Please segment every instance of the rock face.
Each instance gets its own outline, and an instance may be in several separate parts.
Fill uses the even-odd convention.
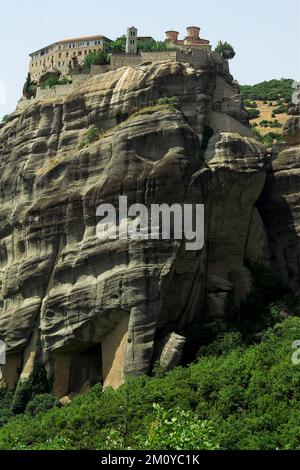
[[[267,235],[270,254],[270,260],[275,269],[279,272],[283,280],[299,295],[300,291],[299,271],[300,265],[300,218],[299,214],[300,206],[300,132],[299,124],[300,120],[300,104],[290,109],[291,118],[287,122],[284,129],[284,137],[288,145],[271,161],[269,165],[266,185],[260,199],[258,207],[264,221]]]
[[[255,206],[265,183],[264,155],[245,124],[245,113],[237,104],[237,87],[231,76],[211,66],[202,70],[196,70],[185,63],[165,62],[158,64],[124,68],[90,78],[68,96],[46,101],[35,101],[23,111],[14,113],[0,132],[0,181],[1,195],[0,218],[0,337],[7,345],[7,364],[3,370],[4,383],[12,389],[21,374],[21,379],[27,379],[35,364],[43,364],[54,379],[54,393],[60,398],[86,390],[98,381],[117,387],[127,375],[150,373],[164,337],[176,342],[174,348],[165,343],[166,363],[174,364],[183,342],[186,326],[200,316],[211,322],[222,320],[225,300],[231,291],[238,304],[247,294],[252,283],[245,266],[246,255],[254,251],[256,231],[251,229],[258,219]],[[186,251],[185,240],[100,240],[96,233],[98,205],[108,203],[118,206],[119,195],[127,195],[129,204],[194,203],[205,205],[205,243],[202,251]],[[180,110],[167,106],[152,106],[157,98],[178,96]],[[92,125],[100,129],[97,139],[84,146],[80,146]],[[224,94],[226,110],[214,106]],[[285,158],[292,164],[294,152],[291,148]],[[126,115],[130,117],[117,125],[119,118]],[[234,99],[231,110],[230,93]]]

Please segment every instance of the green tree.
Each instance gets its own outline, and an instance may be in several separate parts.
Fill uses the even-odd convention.
[[[31,75],[32,74],[28,73],[23,89],[23,94],[26,98],[30,99],[33,95],[34,97],[36,93],[37,83],[31,80]]]
[[[113,41],[107,46],[107,50],[110,52],[117,53],[124,53],[126,49],[126,36],[124,35],[117,38]]]
[[[91,67],[93,65],[105,65],[109,63],[108,53],[107,49],[105,49],[101,50],[93,51],[86,55],[84,59],[84,63],[87,67]]]
[[[234,58],[236,54],[232,46],[232,45],[227,42],[225,42],[219,41],[217,47],[216,46],[215,52],[217,52],[221,54],[224,59],[230,60]]]
[[[137,440],[139,449],[154,450],[215,450],[219,448],[218,444],[215,438],[213,427],[208,421],[201,421],[198,416],[190,411],[184,410],[178,407],[170,410],[165,410],[160,404],[153,404],[154,414],[150,423],[146,437],[139,435]]]
[[[31,415],[29,416],[34,416],[41,412],[45,412],[51,409],[60,405],[59,401],[52,395],[47,393],[43,393],[45,394],[36,394],[28,403],[25,410],[26,414]]]

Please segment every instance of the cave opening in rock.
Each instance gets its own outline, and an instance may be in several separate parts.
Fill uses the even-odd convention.
[[[69,391],[75,393],[83,393],[89,390],[93,386],[98,383],[103,384],[103,372],[102,355],[101,344],[97,344],[87,349],[73,354],[72,357],[70,367],[70,374]]]

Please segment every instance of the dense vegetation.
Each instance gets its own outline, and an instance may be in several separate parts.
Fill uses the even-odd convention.
[[[103,49],[103,50],[92,51],[87,54],[84,59],[84,65],[88,67],[91,67],[91,65],[104,65],[109,64],[108,50]]]
[[[110,63],[110,54],[115,53],[125,53],[126,47],[126,36],[121,36],[115,40],[110,43],[105,44],[102,50],[94,51],[90,52],[84,59],[84,63],[88,68],[92,65],[102,65]],[[160,52],[178,50],[178,46],[168,44],[163,41],[157,41],[152,38],[147,38],[147,39],[138,41],[137,48],[138,52]]]
[[[293,93],[292,85],[294,80],[290,79],[286,79],[282,78],[281,80],[274,80],[266,81],[253,85],[247,85],[241,86],[241,91],[244,99],[249,100],[275,100],[284,99],[287,103],[291,102],[292,93]]]
[[[64,85],[72,83],[72,79],[71,78],[66,76],[62,77],[58,74],[57,75],[53,74],[54,75],[49,76],[44,82],[40,84],[40,86],[42,89],[53,88],[57,86]]]
[[[299,367],[292,363],[292,343],[300,337],[300,319],[295,317],[276,325],[265,334],[261,344],[246,346],[238,333],[229,333],[214,343],[207,351],[203,351],[198,360],[187,368],[178,368],[166,374],[152,378],[140,377],[125,384],[116,391],[109,389],[102,391],[101,386],[96,386],[86,396],[77,396],[70,405],[63,408],[57,407],[32,417],[28,413],[11,419],[0,430],[0,449],[117,449],[128,448],[151,449],[163,448],[168,449],[300,449],[299,409],[300,405],[300,380]]]
[[[153,377],[145,376],[130,380],[117,390],[104,389],[98,384],[86,395],[76,397],[70,405],[61,408],[57,402],[48,392],[50,385],[42,369],[35,372],[27,387],[19,385],[15,393],[0,391],[0,449],[236,449],[300,449],[299,411],[300,407],[300,382],[299,365],[292,364],[293,342],[300,339],[300,317],[288,317],[296,303],[296,299],[273,272],[258,264],[249,265],[253,277],[254,289],[239,309],[228,303],[227,314],[232,329],[201,347],[196,360],[187,367],[179,367],[165,374],[158,366]]]

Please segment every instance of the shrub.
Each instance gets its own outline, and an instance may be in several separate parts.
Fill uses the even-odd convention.
[[[166,105],[174,109],[180,109],[181,106],[180,105],[179,98],[176,96],[172,96],[174,97],[163,97],[156,100],[156,104],[159,105]]]
[[[27,404],[30,400],[32,396],[32,385],[30,380],[25,380],[27,381],[19,381],[19,382],[15,391],[15,392],[12,404],[11,409],[14,414],[19,414],[24,412],[26,408]]]
[[[11,408],[11,404],[13,396],[13,392],[9,392],[5,389],[0,387],[0,427],[7,423],[13,416],[13,414]]]
[[[256,108],[258,107],[256,102],[251,101],[247,100],[245,100],[244,103],[245,107],[250,108]]]
[[[274,121],[264,120],[263,120],[259,123],[260,127],[269,128],[267,127],[274,128],[282,128],[283,126],[279,121],[275,119]]]
[[[28,380],[19,380],[18,384],[16,388],[12,402],[11,409],[14,414],[19,414],[24,412],[28,403],[34,394],[48,393],[50,390],[51,384],[48,380],[46,372],[43,366],[36,366],[33,371]]]
[[[83,140],[80,145],[80,148],[87,146],[96,141],[99,139],[100,132],[98,128],[95,126],[93,126],[89,128],[89,129],[86,133]]]
[[[282,134],[277,133],[273,132],[270,132],[262,136],[262,142],[264,146],[269,147],[277,143],[279,143],[283,141],[283,137]]]
[[[138,449],[165,450],[215,450],[219,448],[215,436],[212,424],[207,421],[201,421],[197,415],[191,411],[183,410],[178,407],[168,411],[158,404],[153,404],[154,414],[149,425],[148,431],[146,437],[138,435],[137,440]]]
[[[49,89],[53,88],[57,86],[64,85],[72,83],[72,79],[69,77],[61,77],[58,75],[52,75],[46,79],[40,86],[43,89],[49,88]]]
[[[279,114],[287,113],[288,111],[288,107],[285,105],[281,104],[280,103],[278,107],[274,109],[272,114],[276,115]]]
[[[41,412],[44,412],[61,405],[60,404],[59,402],[53,395],[45,393],[44,394],[40,394],[34,395],[34,396],[27,404],[25,412],[30,416],[34,416]]]
[[[248,109],[247,110],[247,114],[248,112],[249,119],[254,119],[260,116],[260,111],[258,109],[250,108]]]
[[[1,121],[1,122],[5,124],[6,123],[8,122],[9,118],[10,115],[6,114],[7,115],[4,115]]]

